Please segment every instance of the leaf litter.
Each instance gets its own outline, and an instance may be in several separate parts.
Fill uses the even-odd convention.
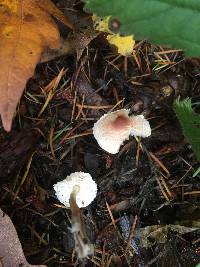
[[[75,54],[62,56],[49,62],[38,65],[34,75],[27,84],[27,88],[21,99],[13,124],[13,132],[7,136],[2,129],[0,133],[1,169],[1,196],[0,201],[2,210],[10,216],[15,226],[27,260],[32,264],[44,264],[48,266],[164,266],[194,266],[200,261],[199,244],[199,176],[191,177],[199,165],[192,150],[184,138],[173,111],[173,101],[179,95],[184,98],[189,95],[197,102],[200,91],[198,69],[197,63],[185,58],[180,51],[170,50],[141,41],[136,43],[133,53],[128,58],[120,56],[113,51],[102,33],[89,42],[79,58]],[[94,256],[78,262],[74,253],[74,240],[69,228],[71,215],[56,199],[51,186],[75,171],[86,171],[92,174],[99,187],[99,192],[93,204],[82,211],[86,226],[86,234],[94,245]],[[104,114],[122,108],[130,109],[131,114],[143,114],[149,118],[153,134],[147,139],[140,140],[133,137],[122,146],[118,154],[111,155],[100,149],[93,137],[91,130],[95,122]],[[145,237],[148,244],[153,244],[150,249],[141,246],[142,229],[149,229],[148,233]],[[155,237],[155,227],[161,231],[162,242],[158,242],[160,236]],[[81,7],[72,5],[73,12]],[[182,231],[176,229],[182,227]],[[9,155],[13,156],[11,161]]]
[[[10,131],[13,118],[17,104],[19,101],[27,81],[34,74],[35,67],[39,60],[44,49],[48,47],[51,48],[58,48],[60,44],[60,39],[59,32],[55,23],[49,14],[53,14],[61,19],[58,15],[60,13],[50,1],[45,1],[46,5],[45,7],[38,1],[32,0],[22,1],[18,0],[16,1],[2,1],[0,12],[1,21],[3,21],[0,26],[1,33],[0,50],[1,65],[0,78],[0,112],[3,125],[6,131]],[[66,25],[70,26],[70,22]]]
[[[9,217],[0,209],[0,230],[1,228],[0,235],[0,245],[1,243],[0,250],[0,265],[3,267],[16,267],[20,266],[29,267],[37,267],[35,266],[41,267],[45,267],[45,265],[31,265],[26,261],[20,242],[18,238],[17,233]]]

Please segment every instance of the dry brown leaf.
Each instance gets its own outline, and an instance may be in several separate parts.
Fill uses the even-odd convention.
[[[36,65],[40,58],[42,51],[46,48],[57,48],[60,44],[60,36],[56,25],[51,17],[50,13],[46,10],[50,9],[50,12],[55,13],[55,9],[53,9],[50,0],[45,0],[46,5],[49,1],[50,5],[45,9],[39,4],[39,0],[0,0],[0,81],[0,112],[3,125],[6,131],[10,131],[13,117],[18,102],[22,94],[27,81],[33,74]]]
[[[96,38],[99,34],[99,32],[95,31],[92,29],[88,28],[87,30],[78,31],[74,31],[74,36],[72,42],[77,54],[77,59],[78,61],[81,57],[85,48],[89,45],[92,40]]]
[[[71,54],[75,52],[76,50],[77,57],[77,61],[80,59],[85,49],[90,43],[90,42],[98,36],[100,32],[95,31],[92,29],[89,29],[85,30],[81,30],[83,31],[78,30],[74,30],[74,32],[73,37],[62,40],[61,39],[61,44],[59,48],[57,49],[46,49],[42,55],[39,63],[43,63],[54,59],[64,55],[67,54]]]
[[[67,38],[68,39],[61,39],[61,44],[59,48],[55,49],[45,49],[45,50],[42,54],[40,59],[40,63],[42,63],[50,61],[67,54],[71,54],[75,51],[73,51],[74,47],[73,46],[73,42]]]
[[[18,238],[17,233],[13,224],[9,217],[0,209],[0,267],[17,267],[21,266],[26,267],[45,267],[45,265],[30,265],[27,261],[24,255],[21,244]]]
[[[73,28],[72,22],[54,5],[54,3],[48,0],[37,0],[39,6],[45,10],[53,16],[64,24],[71,29]]]

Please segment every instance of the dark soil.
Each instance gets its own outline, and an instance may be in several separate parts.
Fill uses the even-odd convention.
[[[133,56],[125,58],[115,53],[107,43],[102,33],[90,43],[81,56],[80,60],[76,60],[76,55],[66,55],[52,61],[38,65],[34,77],[29,81],[16,113],[11,134],[5,133],[1,127],[0,134],[0,206],[11,218],[15,226],[28,261],[33,264],[45,264],[50,267],[71,266],[141,266],[172,266],[191,267],[200,262],[200,229],[186,233],[183,229],[200,228],[200,176],[193,178],[192,175],[199,166],[194,154],[184,137],[173,110],[173,101],[178,97],[191,97],[193,102],[200,101],[200,62],[195,59],[188,59],[180,52],[152,45],[145,41],[138,42]],[[98,185],[98,195],[92,204],[83,210],[88,235],[95,246],[95,256],[78,263],[73,253],[74,241],[70,229],[70,211],[63,208],[54,195],[53,184],[75,171],[84,171],[90,173]],[[128,108],[132,114],[143,114],[149,119],[152,129],[152,134],[149,138],[137,140],[133,137],[122,146],[119,153],[115,155],[108,154],[99,147],[92,134],[91,130],[95,120],[112,109]],[[54,89],[45,87],[61,72],[63,67],[65,71],[43,113],[39,114],[47,99],[48,94]],[[156,229],[161,229],[152,237],[147,235]],[[174,226],[181,225],[181,231],[176,231]],[[152,226],[149,230],[143,231],[146,226]],[[171,226],[165,231],[167,224]]]

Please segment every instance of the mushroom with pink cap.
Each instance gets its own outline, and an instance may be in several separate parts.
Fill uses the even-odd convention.
[[[98,143],[100,147],[111,154],[115,154],[119,152],[120,147],[124,141],[129,139],[129,136],[136,136],[147,137],[151,135],[151,128],[149,122],[145,119],[143,115],[139,115],[135,116],[133,115],[129,116],[129,109],[121,109],[104,115],[94,124],[93,131],[94,136]]]

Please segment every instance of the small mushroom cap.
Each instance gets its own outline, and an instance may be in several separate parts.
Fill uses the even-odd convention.
[[[66,177],[64,180],[57,183],[53,186],[54,189],[57,197],[60,202],[64,204],[67,208],[70,208],[69,200],[71,195],[72,191],[78,187],[80,188],[76,192],[76,202],[79,208],[85,207],[89,205],[94,199],[96,197],[97,191],[97,185],[89,173],[79,172],[75,172]]]
[[[93,131],[94,136],[98,143],[101,148],[112,154],[118,153],[121,146],[125,140],[129,139],[129,136],[132,135],[144,137],[148,137],[151,133],[151,129],[148,121],[144,117],[143,115],[133,116],[129,116],[129,110],[125,109],[121,109],[104,115],[94,124]]]

